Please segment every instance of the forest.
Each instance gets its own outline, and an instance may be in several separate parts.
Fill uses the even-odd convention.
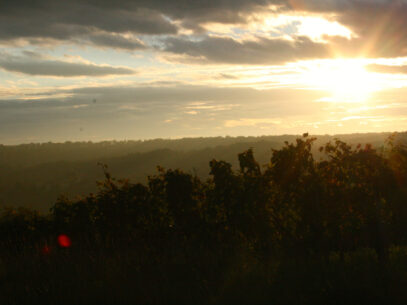
[[[114,176],[128,178],[135,182],[147,182],[146,177],[155,173],[157,164],[166,168],[178,168],[188,173],[197,174],[201,179],[209,178],[208,161],[213,158],[226,161],[231,164],[233,168],[239,168],[237,154],[251,147],[258,162],[263,165],[271,159],[271,149],[281,148],[285,141],[291,142],[296,140],[296,136],[284,136],[237,137],[187,138],[172,140],[160,139],[140,141],[108,141],[96,143],[89,142],[35,143],[12,146],[0,145],[0,207],[25,207],[47,212],[59,195],[64,194],[68,196],[84,196],[89,193],[98,191],[95,182],[103,178],[103,173],[97,165],[99,163],[108,164],[111,172]],[[322,156],[317,148],[323,144],[338,138],[347,143],[354,145],[368,143],[379,149],[384,145],[389,133],[373,133],[330,136],[318,136],[314,146],[313,154],[317,160]],[[398,138],[407,140],[407,133],[398,133]]]
[[[209,175],[200,175],[195,172],[159,166],[141,182],[112,175],[110,164],[101,162],[98,169],[104,174],[94,192],[78,197],[60,195],[47,213],[24,207],[3,208],[0,217],[0,304],[342,304],[407,304],[407,147],[404,134],[386,135],[382,145],[348,143],[341,139],[329,139],[325,142],[305,134],[272,147],[270,160],[264,163],[255,158],[255,143],[237,153],[235,164],[218,158],[206,159]]]

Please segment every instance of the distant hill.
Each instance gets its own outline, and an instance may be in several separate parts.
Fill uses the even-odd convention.
[[[135,182],[144,182],[147,176],[155,173],[157,164],[166,168],[179,168],[203,177],[208,176],[209,169],[208,165],[210,160],[215,158],[229,162],[236,168],[237,162],[237,154],[253,147],[256,159],[262,164],[268,163],[272,154],[271,150],[279,148],[283,145],[285,141],[292,142],[299,136],[293,135],[282,136],[238,137],[191,138],[173,140],[158,139],[145,141],[113,141],[96,143],[88,142],[78,142],[27,144],[12,146],[0,145],[0,206],[20,206],[31,207],[44,211],[48,210],[60,194],[66,194],[72,197],[96,191],[96,181],[103,179],[102,171],[98,163],[107,164],[112,175],[119,178],[129,178]],[[316,136],[317,140],[314,146],[315,157],[319,158],[318,147],[336,138],[353,145],[370,143],[377,148],[383,147],[390,133],[373,133],[369,134],[355,134],[331,136],[325,135]],[[399,133],[396,138],[403,141],[407,140],[407,133]]]

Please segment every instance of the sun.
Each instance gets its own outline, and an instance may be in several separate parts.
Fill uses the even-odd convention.
[[[305,82],[313,88],[325,91],[329,93],[325,100],[328,101],[342,103],[363,103],[369,100],[370,95],[375,91],[379,90],[379,85],[374,75],[365,69],[365,62],[362,60],[355,59],[353,60],[333,60],[317,62],[311,65],[304,74]]]

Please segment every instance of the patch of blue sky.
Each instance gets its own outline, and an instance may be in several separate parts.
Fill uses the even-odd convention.
[[[299,27],[301,26],[301,22],[299,21],[294,21],[287,24],[277,26],[267,30],[259,30],[257,31],[258,33],[267,34],[274,38],[285,36],[295,36],[299,31]]]

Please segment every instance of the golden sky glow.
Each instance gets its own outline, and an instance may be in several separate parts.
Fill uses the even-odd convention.
[[[28,7],[1,6],[0,31],[0,143],[11,143],[76,140],[130,139],[164,137],[277,134],[286,133],[336,133],[405,130],[407,125],[407,19],[407,3],[403,1],[332,0],[266,1],[264,7],[253,1],[216,3],[208,7],[192,2],[186,6],[158,4],[161,0],[147,4],[122,3],[128,9],[113,6],[108,9],[95,3],[83,3],[80,8],[84,15],[93,13],[94,19],[78,18],[74,6],[40,0],[54,18],[45,18],[37,12],[27,15]]]
[[[383,85],[379,77],[372,73],[366,72],[364,60],[355,59],[353,60],[329,60],[328,62],[318,63],[309,66],[309,71],[303,73],[304,82],[314,88],[327,91],[331,94],[323,100],[338,103],[357,103],[368,102],[372,92],[383,89]]]

